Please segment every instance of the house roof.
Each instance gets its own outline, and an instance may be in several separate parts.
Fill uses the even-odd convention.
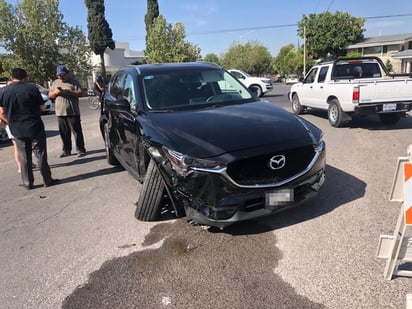
[[[357,48],[368,47],[380,45],[386,45],[403,44],[408,41],[412,41],[412,33],[403,33],[405,34],[400,34],[388,35],[372,37],[366,38],[361,42],[354,44],[352,44],[347,47],[348,49]]]
[[[394,58],[402,59],[403,58],[412,58],[412,50],[410,49],[402,51],[401,51],[394,54],[391,56]]]

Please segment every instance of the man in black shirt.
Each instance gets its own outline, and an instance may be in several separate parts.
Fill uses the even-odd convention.
[[[52,178],[50,169],[47,159],[47,152],[46,135],[43,122],[41,118],[41,111],[45,111],[45,106],[43,100],[39,91],[35,85],[26,83],[27,73],[24,69],[17,68],[12,70],[12,76],[11,83],[7,86],[0,89],[0,119],[7,124],[8,123],[12,134],[14,135],[21,164],[21,169],[22,185],[27,189],[32,189],[34,181],[32,162],[32,151],[36,157],[45,187],[57,184],[58,180]]]

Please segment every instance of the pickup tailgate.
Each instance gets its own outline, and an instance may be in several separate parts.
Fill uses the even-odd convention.
[[[384,103],[408,103],[412,104],[412,79],[380,79],[382,80],[364,81],[359,81],[359,106],[364,105]]]

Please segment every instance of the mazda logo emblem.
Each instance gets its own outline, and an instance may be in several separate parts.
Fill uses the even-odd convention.
[[[268,163],[269,168],[273,170],[277,170],[282,168],[285,166],[286,162],[286,157],[283,155],[276,155],[272,157],[271,157]]]

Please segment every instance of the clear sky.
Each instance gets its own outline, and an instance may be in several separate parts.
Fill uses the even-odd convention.
[[[322,13],[328,10],[333,13],[337,11],[347,12],[353,16],[365,18],[369,17],[365,23],[365,37],[391,34],[412,33],[412,0],[406,0],[257,0],[253,1],[235,0],[159,0],[159,10],[169,23],[183,22],[186,33],[186,40],[200,47],[202,56],[210,53],[221,54],[227,51],[233,43],[243,44],[250,40],[257,41],[267,47],[273,56],[276,56],[282,46],[292,43],[296,45],[303,42],[297,35],[297,23],[301,20],[303,15]],[[105,0],[106,11],[105,16],[113,32],[113,37],[115,41],[129,42],[132,50],[140,51],[145,49],[145,26],[144,19],[147,9],[147,0]],[[79,25],[87,36],[87,10],[83,0],[60,0],[60,10],[64,17],[64,21],[72,26]],[[398,16],[381,18],[385,16]],[[14,0],[8,2],[15,3]]]

